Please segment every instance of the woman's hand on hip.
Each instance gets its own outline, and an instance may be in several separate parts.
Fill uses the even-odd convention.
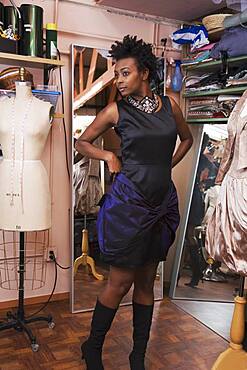
[[[120,172],[121,170],[121,163],[117,156],[114,153],[110,152],[108,152],[106,158],[106,163],[107,163],[110,174],[113,175]]]

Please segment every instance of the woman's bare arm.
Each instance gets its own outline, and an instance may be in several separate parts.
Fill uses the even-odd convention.
[[[115,154],[109,151],[95,147],[92,143],[96,139],[106,131],[117,123],[118,119],[118,110],[115,102],[108,105],[101,111],[98,114],[94,120],[87,128],[83,133],[78,139],[75,144],[75,148],[77,152],[89,158],[103,160],[107,162],[109,169],[111,173],[119,172],[121,167],[120,163],[118,159]]]
[[[177,125],[178,134],[181,142],[180,143],[172,159],[172,167],[176,166],[184,157],[191,147],[193,143],[193,138],[188,126],[184,119],[182,112],[180,108],[173,98],[170,97],[170,99],[172,107],[173,114]]]

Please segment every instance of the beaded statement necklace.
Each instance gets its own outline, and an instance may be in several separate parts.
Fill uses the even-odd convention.
[[[157,109],[159,106],[159,100],[157,95],[155,94],[153,94],[153,98],[151,98],[147,96],[144,97],[139,101],[133,97],[132,96],[128,96],[127,98],[127,102],[136,108],[146,113],[154,113]]]
[[[16,165],[16,140],[17,130],[19,131],[20,137],[20,146],[21,144],[20,153],[20,169],[19,184],[21,196],[22,212],[24,214],[23,193],[23,181],[24,159],[24,141],[25,123],[27,119],[28,114],[30,110],[33,99],[32,96],[27,103],[23,118],[20,123],[17,129],[15,122],[16,122],[15,111],[15,104],[16,98],[12,99],[11,120],[12,125],[11,132],[11,162],[10,187],[11,185],[10,194],[10,205],[13,206],[14,204],[14,197],[19,195],[14,193],[14,169]]]

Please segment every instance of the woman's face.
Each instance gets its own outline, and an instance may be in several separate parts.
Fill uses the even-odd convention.
[[[120,60],[116,62],[115,67],[115,76],[116,84],[117,88],[123,97],[130,95],[137,96],[141,96],[142,92],[143,84],[148,81],[148,70],[140,71],[137,66],[137,62],[136,62],[135,58],[130,57],[126,58]]]

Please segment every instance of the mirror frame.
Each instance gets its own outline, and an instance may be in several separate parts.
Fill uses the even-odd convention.
[[[74,72],[73,68],[74,64],[74,55],[73,51],[75,46],[76,47],[97,48],[97,46],[83,44],[72,43],[70,46],[70,59],[71,81],[71,140],[71,172],[70,193],[71,191],[70,200],[71,204],[70,219],[70,225],[71,233],[70,231],[71,239],[71,259],[72,263],[71,272],[71,284],[70,301],[71,313],[76,313],[93,311],[94,307],[82,309],[76,309],[75,311],[74,304],[75,293],[74,291],[75,287],[74,280],[73,268],[74,260],[74,202],[73,179],[73,150],[74,146],[73,133],[73,120],[74,116],[73,105],[73,100],[74,94],[73,96],[74,86]],[[158,264],[161,266],[160,281],[159,279],[161,293],[159,297],[154,299],[155,301],[159,301],[164,299],[164,263],[163,261]],[[124,306],[132,304],[131,300],[130,302],[126,302],[120,303],[120,306]],[[100,161],[100,166],[102,166],[103,161]],[[101,45],[98,49],[103,49]],[[114,39],[111,41],[114,42]]]
[[[170,287],[169,293],[169,297],[175,300],[198,301],[214,302],[225,303],[233,303],[235,299],[229,300],[221,300],[206,298],[193,298],[189,296],[177,296],[176,294],[177,282],[182,256],[185,238],[188,221],[190,210],[196,176],[197,171],[198,167],[204,131],[204,124],[199,125],[199,139],[196,143],[195,151],[196,155],[195,155],[193,164],[191,172],[191,176],[190,181],[187,188],[187,194],[184,211],[182,215],[179,230],[176,252],[175,254]]]

